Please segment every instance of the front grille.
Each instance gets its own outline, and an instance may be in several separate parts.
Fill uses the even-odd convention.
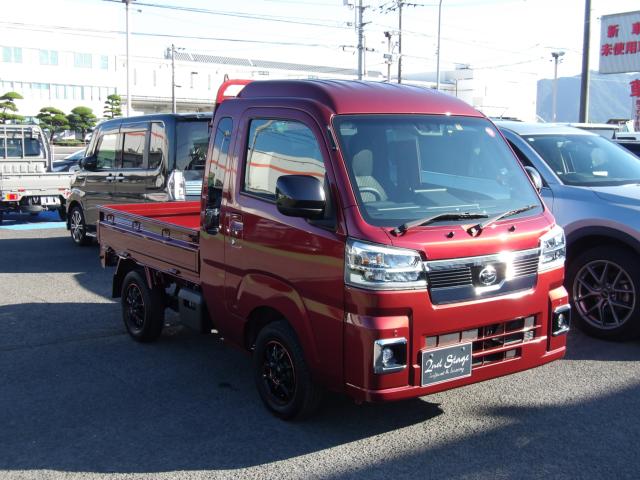
[[[530,258],[523,258],[514,260],[512,266],[514,275],[515,277],[528,275],[537,274],[538,270],[539,258],[537,257],[532,257]]]
[[[474,257],[468,257],[445,260],[426,261],[424,265],[427,273],[429,288],[431,299],[434,304],[441,304],[465,301],[479,298],[506,294],[533,288],[537,281],[539,257],[539,248],[526,250]],[[482,272],[490,268],[495,273],[493,283],[483,283],[480,277]]]
[[[473,361],[471,366],[478,367],[521,357],[521,346],[535,339],[539,326],[535,315],[480,327],[463,331],[449,333],[436,336],[426,336],[425,344],[427,349],[449,346],[459,343],[465,343],[472,342]]]
[[[467,267],[462,267],[430,272],[428,278],[431,288],[444,288],[472,283],[472,277],[471,268]]]

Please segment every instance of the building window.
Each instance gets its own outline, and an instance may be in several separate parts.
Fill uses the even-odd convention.
[[[74,66],[81,68],[92,68],[92,55],[87,53],[74,53]]]
[[[8,63],[22,63],[22,49],[18,47],[2,47],[2,61]]]
[[[108,56],[106,55],[101,55],[101,68],[107,70],[109,67],[109,63]]]
[[[43,65],[58,65],[58,55],[57,51],[51,50],[39,50],[40,64]]]

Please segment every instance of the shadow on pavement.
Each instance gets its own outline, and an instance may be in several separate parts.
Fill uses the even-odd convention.
[[[250,356],[227,346],[215,337],[197,335],[179,327],[170,327],[156,344],[136,344],[124,333],[117,304],[70,304],[54,305],[52,310],[44,313],[41,303],[0,307],[0,426],[0,469],[15,470],[50,469],[74,472],[159,472],[181,470],[234,469],[260,465],[326,449],[426,421],[443,413],[437,405],[420,400],[389,404],[357,406],[342,396],[331,396],[318,416],[304,423],[286,423],[275,418],[262,406],[253,384]],[[57,322],[65,325],[49,334],[42,334],[40,330],[54,327]],[[13,329],[17,331],[12,338],[2,337]]]
[[[401,455],[391,459],[380,459],[339,478],[387,479],[385,472],[411,471],[420,473],[418,478],[511,479],[529,479],[548,478],[557,479],[638,478],[638,463],[637,442],[639,421],[636,415],[624,415],[623,412],[637,412],[640,407],[640,385],[636,384],[610,394],[566,405],[542,405],[535,407],[515,407],[487,409],[485,414],[507,423],[502,427],[479,432],[458,441],[448,442],[429,448],[420,448],[408,455]]]

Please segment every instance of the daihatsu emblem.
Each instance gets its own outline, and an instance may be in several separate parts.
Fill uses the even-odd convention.
[[[492,285],[496,282],[497,278],[497,272],[495,268],[491,265],[487,265],[487,266],[483,268],[480,272],[478,277],[480,281],[483,285],[488,286]]]

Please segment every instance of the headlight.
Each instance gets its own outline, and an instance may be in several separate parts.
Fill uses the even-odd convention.
[[[351,239],[347,239],[345,265],[345,282],[349,285],[367,289],[382,290],[419,289],[427,287],[426,275],[420,255],[417,251],[367,243]]]
[[[540,253],[539,270],[549,270],[563,266],[566,258],[566,241],[564,231],[561,227],[556,225],[547,233],[540,237]]]

